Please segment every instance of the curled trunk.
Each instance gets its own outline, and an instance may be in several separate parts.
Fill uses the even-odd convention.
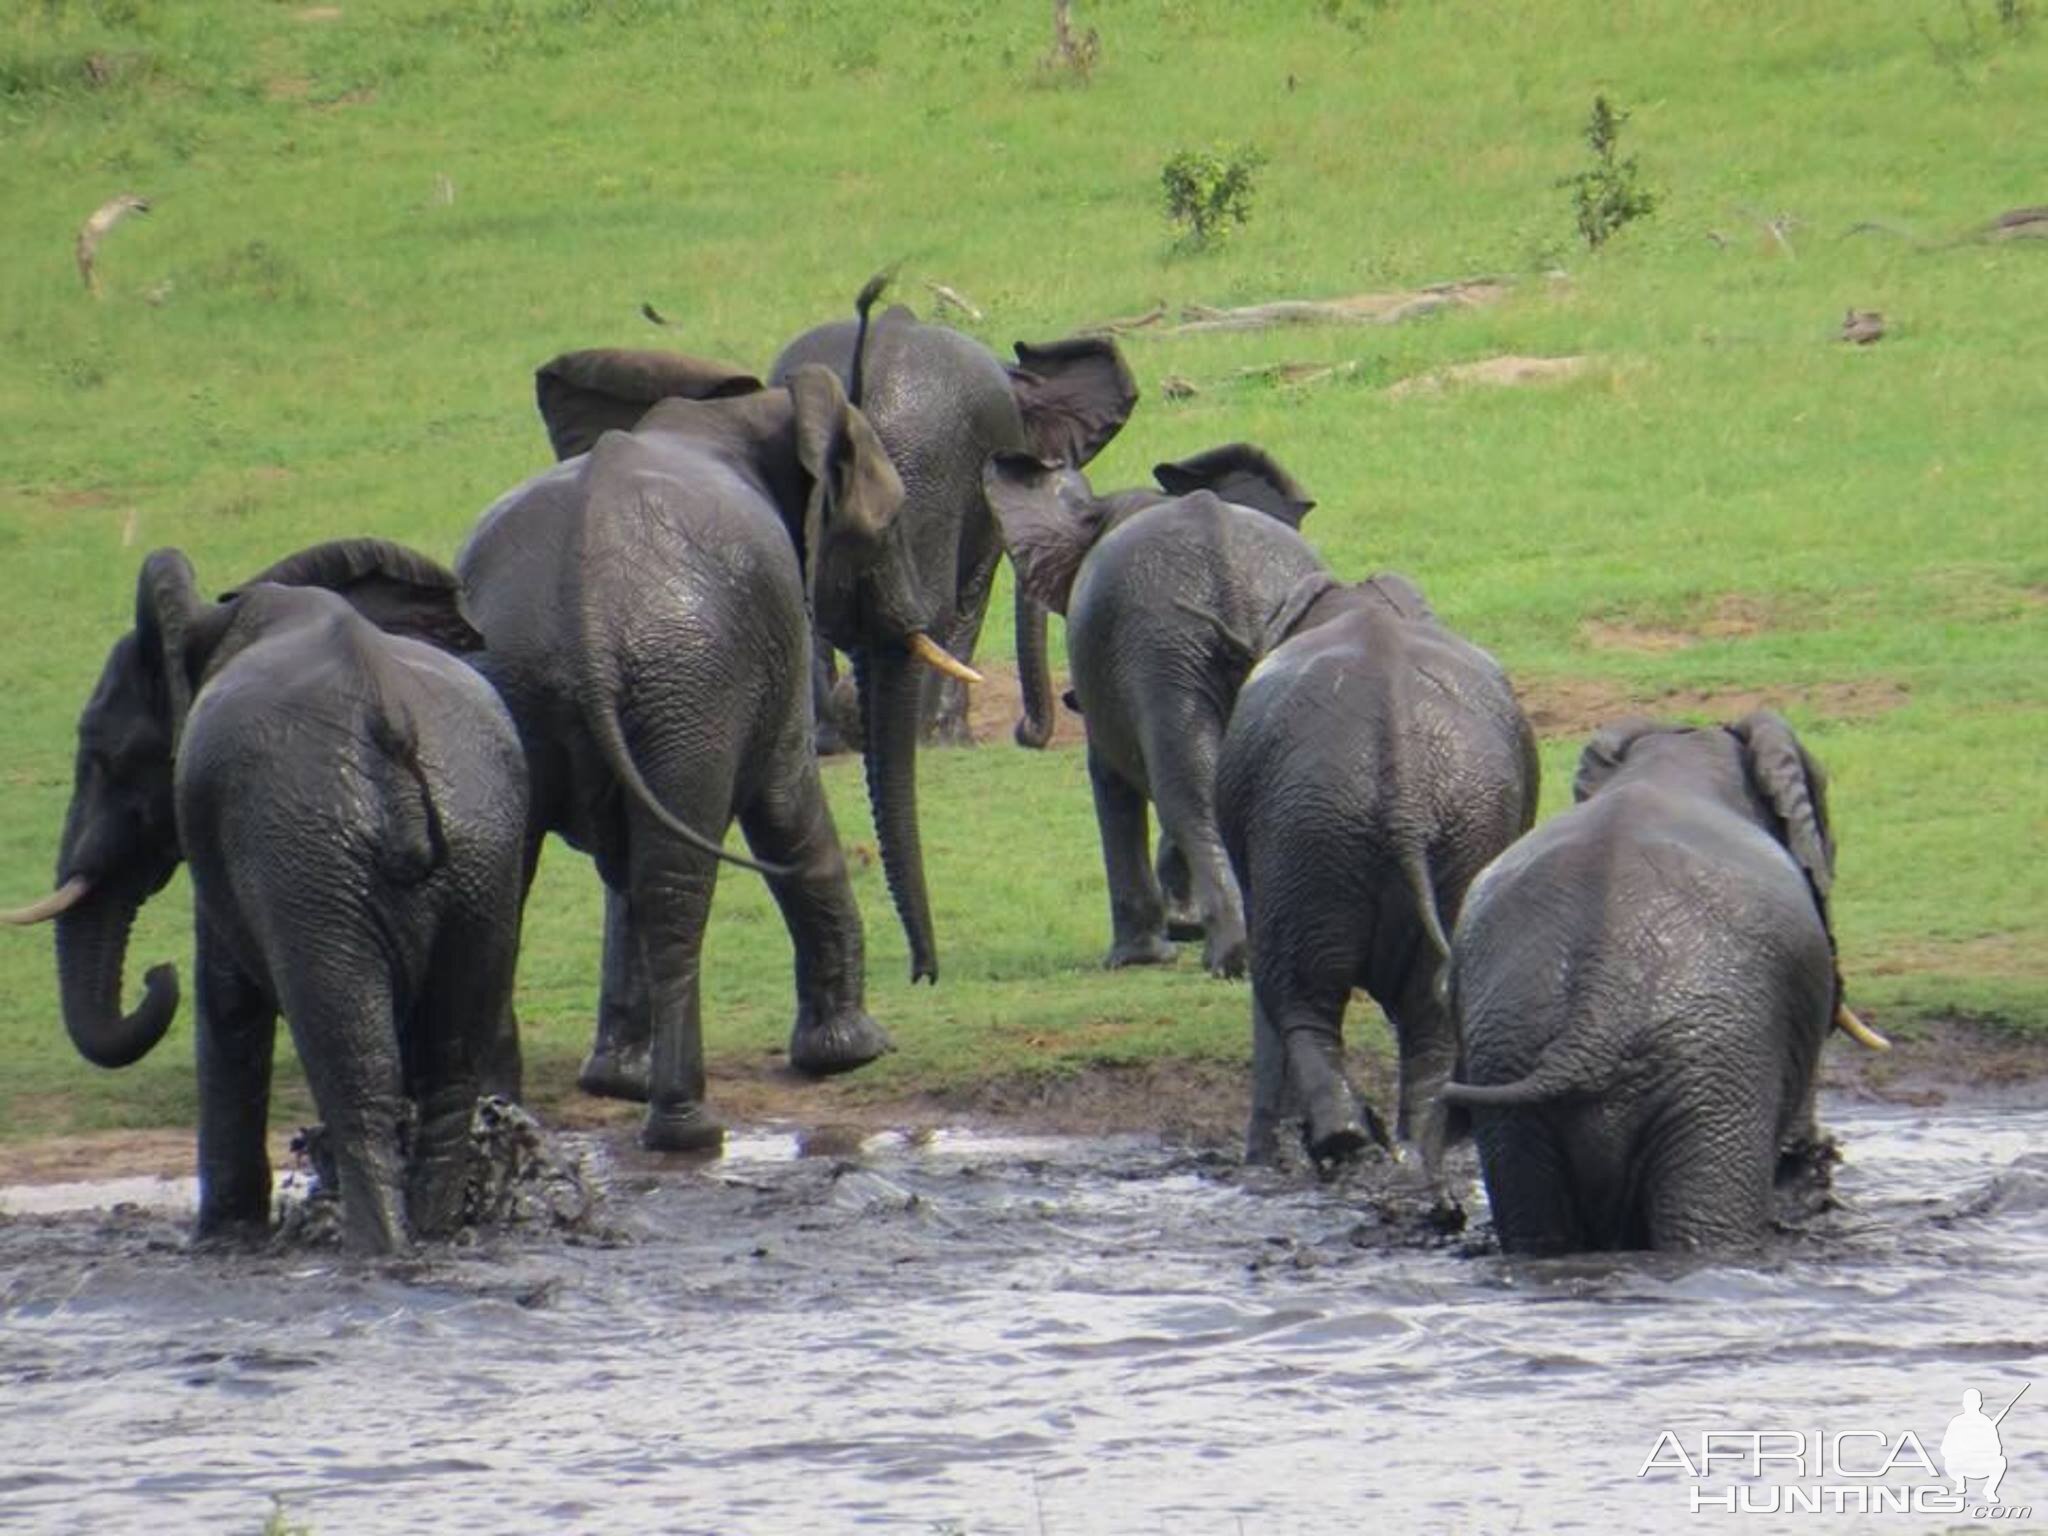
[[[916,741],[920,726],[923,672],[905,650],[894,648],[880,651],[865,647],[855,653],[854,664],[863,722],[863,754],[873,818],[887,882],[910,947],[912,980],[937,980],[937,962],[916,811]]]
[[[1047,647],[1047,608],[1019,590],[1015,600],[1015,644],[1023,712],[1012,733],[1018,745],[1039,750],[1049,745],[1055,730],[1054,710],[1055,704]]]
[[[153,966],[145,975],[145,997],[132,1013],[122,1014],[120,1005],[128,935],[139,906],[118,896],[95,896],[57,919],[56,946],[62,1012],[67,1031],[80,1054],[98,1066],[118,1069],[144,1057],[168,1031],[180,995],[174,966]]]

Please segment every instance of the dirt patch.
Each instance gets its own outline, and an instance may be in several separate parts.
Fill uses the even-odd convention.
[[[304,8],[295,13],[297,20],[303,23],[323,23],[335,21],[342,17],[343,11],[342,7],[322,5]]]
[[[1911,1036],[1892,1030],[1893,1050],[1878,1053],[1852,1045],[1839,1035],[1833,1037],[1822,1064],[1821,1083],[1825,1090],[1874,1101],[1924,1106],[2024,1089],[2031,1100],[2048,1072],[2048,1040],[2018,1034],[1987,1021],[1957,1017],[1915,1022]],[[1861,1010],[1861,1016],[1876,1029],[1887,1030],[1882,1014]]]
[[[983,674],[986,683],[970,690],[969,727],[974,740],[981,744],[1012,745],[1014,725],[1023,715],[1022,697],[1017,671],[1012,663],[976,662],[976,669]],[[1050,747],[1074,746],[1085,743],[1085,727],[1081,716],[1060,702],[1058,695],[1065,690],[1066,681],[1055,671],[1054,732]]]
[[[1704,641],[1744,638],[1768,631],[1795,627],[1792,612],[1782,603],[1750,594],[1725,593],[1699,606],[1683,626],[1641,624],[1623,619],[1586,619],[1576,627],[1580,642],[1593,649],[1655,654],[1687,649]]]
[[[1828,720],[1862,720],[1882,715],[1911,702],[1911,690],[1905,684],[1880,678],[1764,690],[1675,688],[1641,691],[1607,679],[1557,677],[1516,680],[1516,693],[1532,726],[1541,737],[1583,736],[1624,715],[1730,721],[1759,708],[1794,708]]]
[[[1503,355],[1474,362],[1436,369],[1395,382],[1384,391],[1391,397],[1441,393],[1448,387],[1466,385],[1515,386],[1569,379],[1585,372],[1593,360],[1583,355],[1548,357]]]
[[[312,86],[311,78],[303,75],[281,75],[272,77],[264,82],[265,99],[272,102],[292,102],[305,100],[310,93]]]
[[[1984,976],[2030,980],[2048,980],[2048,954],[2036,940],[2017,934],[1996,934],[1961,940],[1926,940],[1887,943],[1882,954],[1857,965],[1858,974],[1886,976],[1926,973]]]

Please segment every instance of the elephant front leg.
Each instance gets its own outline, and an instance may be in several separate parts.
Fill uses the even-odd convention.
[[[223,1237],[240,1230],[262,1233],[269,1226],[272,1198],[272,1172],[266,1140],[277,1014],[261,988],[241,971],[209,937],[205,918],[201,917],[196,948],[196,1067],[198,1090],[198,1169],[200,1190],[196,1232],[201,1240]]]
[[[864,941],[861,917],[851,889],[843,851],[812,757],[800,750],[785,752],[777,780],[741,818],[749,847],[762,861],[790,866],[792,874],[770,881],[794,948],[797,1012],[789,1044],[789,1065],[799,1073],[819,1077],[856,1069],[895,1049],[888,1035],[864,1010]]]
[[[642,1146],[658,1151],[715,1151],[723,1145],[724,1126],[705,1105],[706,1079],[700,1011],[701,946],[717,875],[717,861],[692,849],[676,849],[671,839],[636,828],[628,916],[641,941],[648,983],[652,1029],[648,1106],[640,1138]]]
[[[1171,962],[1176,951],[1164,934],[1164,906],[1148,856],[1149,826],[1145,799],[1090,745],[1088,763],[1109,892],[1113,943],[1104,963],[1110,968]]]
[[[593,1046],[579,1072],[578,1087],[594,1096],[645,1102],[649,1095],[653,1030],[652,1003],[641,936],[635,930],[626,896],[606,887],[603,956],[597,1024]]]
[[[1443,1155],[1449,1140],[1449,1112],[1439,1096],[1457,1066],[1458,1047],[1456,1025],[1438,990],[1440,967],[1429,944],[1417,933],[1414,951],[1428,960],[1417,959],[1410,968],[1389,1017],[1397,1039],[1399,1075],[1395,1138],[1413,1151],[1432,1186],[1441,1187]]]

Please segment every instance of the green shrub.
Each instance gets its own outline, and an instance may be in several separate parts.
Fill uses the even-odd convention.
[[[1161,176],[1167,218],[1182,231],[1181,242],[1198,250],[1226,237],[1233,226],[1248,223],[1257,171],[1266,163],[1264,154],[1251,145],[1213,150],[1179,150],[1164,163]]]
[[[1584,132],[1595,161],[1590,168],[1561,179],[1558,185],[1572,189],[1577,225],[1589,248],[1597,249],[1629,222],[1649,215],[1656,207],[1656,195],[1637,183],[1638,168],[1635,158],[1617,159],[1616,151],[1621,127],[1630,115],[1611,106],[1604,95],[1597,95]]]

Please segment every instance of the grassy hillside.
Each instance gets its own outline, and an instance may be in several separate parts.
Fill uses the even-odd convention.
[[[2040,483],[2048,242],[1960,240],[2006,208],[2048,202],[2034,129],[2048,89],[2048,18],[2038,0],[1906,0],[1854,9],[1820,0],[1443,0],[1079,0],[1102,54],[1088,83],[1042,65],[1051,26],[1042,0],[764,0],[744,7],[671,0],[351,0],[343,5],[27,0],[0,17],[0,319],[10,364],[0,378],[0,905],[43,891],[68,788],[72,725],[152,546],[178,544],[220,585],[318,537],[378,532],[447,557],[484,503],[545,461],[529,371],[571,345],[670,345],[762,367],[791,333],[844,310],[868,272],[901,261],[901,297],[928,311],[934,282],[967,295],[995,347],[1153,308],[1343,295],[1487,273],[1513,281],[1504,301],[1393,326],[1127,338],[1146,402],[1096,471],[1102,485],[1230,437],[1267,444],[1321,500],[1306,530],[1342,572],[1399,567],[1511,670],[1546,724],[1550,805],[1590,724],[1635,706],[1722,717],[1763,698],[1783,707],[1831,769],[1842,858],[1837,908],[1853,996],[1891,1025],[1957,1011],[2048,1027],[2048,513]],[[862,867],[875,1010],[905,1048],[865,1080],[893,1088],[1034,1062],[1243,1049],[1245,992],[1196,973],[1102,975],[1107,913],[1080,757],[999,746],[923,759],[925,823],[945,982],[913,993],[878,868]],[[191,1107],[186,1037],[118,1076],[77,1062],[57,1028],[47,937],[0,934],[0,1134],[179,1120]],[[585,863],[557,850],[536,896],[521,987],[532,1061],[557,1081],[582,1047],[595,986],[596,890]],[[753,1056],[781,1039],[790,1009],[787,944],[759,882],[727,872],[705,967],[713,1050]],[[1160,211],[1159,168],[1174,151],[1222,144],[1263,151],[1249,224],[1210,251],[1179,247]],[[1588,164],[1581,131],[1596,92],[1631,111],[1621,142],[1659,206],[1594,254],[1579,241],[1562,178]],[[1390,395],[1399,379],[1505,353],[1589,358],[1578,378],[1536,387]],[[96,301],[73,268],[72,235],[95,206],[126,191],[154,205],[106,236]],[[145,914],[134,965],[188,950],[182,883]],[[847,842],[872,845],[856,772],[834,766],[829,785]],[[1835,339],[1846,308],[1882,310],[1888,334],[1867,349]],[[1242,372],[1287,362],[1348,365],[1303,386]],[[1007,649],[1000,605],[984,653]]]

